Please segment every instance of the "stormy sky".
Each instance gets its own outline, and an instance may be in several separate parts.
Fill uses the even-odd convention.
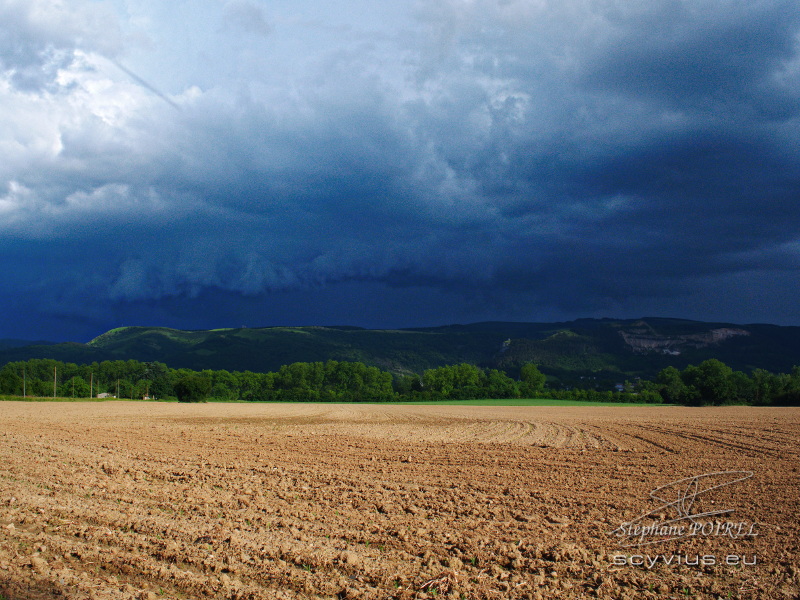
[[[184,328],[329,324],[398,327],[495,320],[551,321],[584,317],[669,316],[744,323],[800,324],[800,4],[795,0],[396,0],[392,2],[293,0],[0,0],[0,338],[84,341],[120,325],[160,325]]]

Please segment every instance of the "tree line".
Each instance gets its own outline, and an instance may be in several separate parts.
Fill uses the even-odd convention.
[[[32,359],[24,362],[10,362],[0,369],[0,394],[21,396],[81,398],[96,397],[103,394],[123,399],[176,399],[189,402],[210,399],[221,401],[385,401],[393,399],[394,393],[392,375],[375,367],[370,367],[362,363],[333,361],[308,363],[295,363],[281,367],[277,372],[263,373],[208,370],[173,369],[160,362],[140,362],[135,360],[94,362],[88,365],[78,365],[50,359]]]
[[[719,360],[711,359],[681,371],[673,367],[664,368],[653,381],[637,379],[634,383],[626,382],[620,390],[566,389],[549,386],[545,375],[532,363],[523,364],[516,379],[497,369],[485,369],[465,363],[428,369],[422,373],[399,376],[359,362],[336,361],[318,362],[298,362],[283,366],[277,372],[261,373],[245,371],[173,369],[162,363],[131,360],[106,361],[80,365],[49,359],[33,359],[8,363],[0,369],[0,395],[94,399],[103,393],[109,397],[136,399],[145,398],[194,402],[209,399],[220,401],[374,402],[413,400],[546,398],[600,401],[663,403],[694,405],[746,404],[757,405],[779,405],[800,404],[800,366],[785,374],[775,374],[758,368],[750,374],[733,370]]]
[[[741,371],[735,371],[719,360],[709,359],[696,366],[690,364],[682,372],[674,367],[667,367],[659,373],[653,386],[658,391],[664,402],[687,405],[712,405],[735,404],[760,405],[800,405],[800,367],[794,366],[790,373],[772,373],[763,369],[754,369],[749,376]]]

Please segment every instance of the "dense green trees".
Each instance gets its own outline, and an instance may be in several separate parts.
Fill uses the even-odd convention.
[[[757,405],[800,404],[800,366],[785,374],[775,374],[758,368],[749,375],[713,359],[679,370],[674,367],[664,368],[652,382],[639,379],[632,383],[625,382],[623,392],[604,389],[552,389],[547,387],[545,375],[533,363],[520,366],[520,380],[511,379],[505,372],[494,369],[487,370],[465,363],[425,370],[421,375],[411,374],[395,377],[389,373],[359,362],[332,361],[288,364],[276,372],[266,373],[173,369],[159,362],[111,361],[81,365],[46,359],[33,359],[28,361],[8,363],[0,369],[0,395],[52,397],[54,393],[62,397],[86,398],[104,394],[121,398],[140,399],[146,397],[160,399],[177,398],[182,401],[193,402],[209,399],[225,401],[379,402],[397,400],[426,400],[539,397],[596,401],[662,402],[689,405],[751,404]]]
[[[407,391],[412,397],[451,399],[504,398],[520,398],[520,387],[517,382],[508,377],[504,372],[496,370],[485,371],[474,365],[464,363],[457,365],[445,366],[424,371],[419,388]]]
[[[48,397],[53,396],[53,383],[56,382],[56,395],[63,397],[88,398],[102,393],[121,398],[140,399],[146,397],[159,399],[172,398],[192,402],[209,398],[226,401],[240,400],[257,401],[358,401],[371,402],[395,399],[391,374],[358,362],[294,363],[283,367],[276,373],[230,372],[225,370],[196,372],[188,369],[171,369],[159,362],[144,363],[136,361],[107,361],[80,366],[53,360],[35,359],[25,362],[7,363],[0,371],[0,394]]]
[[[179,402],[201,402],[205,401],[212,391],[212,380],[207,376],[195,374],[191,374],[182,377],[174,383],[173,388],[176,396]]]
[[[18,395],[23,396],[23,373],[21,369],[18,373],[11,369],[3,368],[5,369],[0,370],[0,393]]]
[[[136,360],[95,362],[87,365],[79,365],[48,359],[33,359],[28,361],[7,363],[0,371],[0,393],[13,395],[44,396],[52,396],[54,391],[53,384],[56,383],[56,396],[83,398],[103,393],[128,398],[140,398],[147,394],[157,397],[165,397],[172,394],[172,383],[167,366],[160,363],[143,363]]]
[[[545,375],[540,372],[537,365],[533,363],[526,363],[520,368],[521,393],[525,395],[537,395],[544,388],[546,381]]]
[[[717,359],[709,359],[697,366],[689,365],[681,375],[683,381],[690,390],[696,391],[695,397],[703,403],[717,405],[726,404],[733,396],[734,386],[732,369]]]
[[[271,400],[284,401],[347,401],[368,402],[392,400],[394,396],[391,374],[374,367],[369,367],[359,362],[331,361],[324,363],[295,363],[284,366],[276,373],[270,374],[266,382],[266,387]]]
[[[752,404],[757,405],[790,404],[800,404],[800,368],[795,367],[790,374],[774,374],[762,369],[756,369],[750,376],[740,371],[734,371],[719,360],[709,359],[696,366],[690,364],[682,372],[673,367],[667,367],[658,374],[656,381],[658,391],[665,402],[688,405]]]
[[[665,402],[673,404],[689,404],[694,403],[697,394],[696,390],[691,390],[684,382],[679,370],[671,366],[662,370],[657,376],[656,381],[660,388],[660,394]]]

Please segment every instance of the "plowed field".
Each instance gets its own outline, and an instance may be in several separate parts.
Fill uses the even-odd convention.
[[[101,403],[4,403],[0,403],[0,598],[134,599],[173,598],[291,599],[322,598],[660,598],[800,598],[800,409],[637,407],[458,407],[454,406]],[[618,536],[621,524],[709,527],[663,540],[664,531]]]

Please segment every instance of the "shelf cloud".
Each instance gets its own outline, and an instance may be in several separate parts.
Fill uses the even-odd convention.
[[[191,327],[335,323],[389,327],[491,319],[528,320],[655,314],[724,321],[798,323],[800,215],[800,5],[787,1],[463,1],[329,4],[243,1],[131,6],[109,1],[1,0],[0,5],[0,258],[3,266],[1,336],[84,340],[120,323]]]

